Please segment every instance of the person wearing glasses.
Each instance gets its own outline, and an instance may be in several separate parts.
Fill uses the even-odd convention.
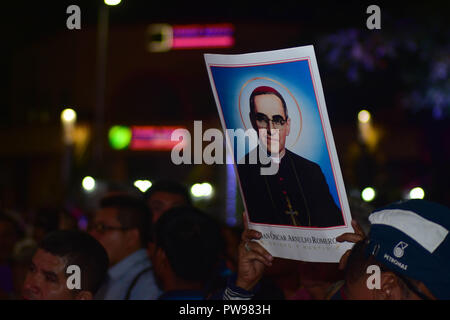
[[[144,201],[126,194],[111,194],[100,200],[100,207],[96,212],[92,223],[89,227],[89,233],[104,246],[109,258],[109,265],[108,276],[96,295],[95,299],[112,300],[153,300],[158,298],[161,293],[155,279],[151,263],[146,250],[147,242],[151,228],[151,214]]]
[[[315,227],[326,227],[344,225],[343,216],[331,195],[324,175],[319,165],[290,151],[285,148],[286,137],[289,135],[291,123],[285,101],[281,94],[270,86],[256,87],[250,96],[250,119],[253,127],[258,133],[262,148],[257,148],[246,155],[245,160],[238,163],[238,172],[250,221],[254,223]],[[267,152],[271,160],[279,164],[278,171],[272,175],[261,175],[262,163],[250,164],[250,156],[251,152]]]

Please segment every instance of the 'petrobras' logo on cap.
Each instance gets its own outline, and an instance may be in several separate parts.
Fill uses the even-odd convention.
[[[408,248],[408,244],[402,241],[400,241],[394,248],[393,252],[396,257],[399,258],[400,258],[404,255],[404,251],[407,246]]]

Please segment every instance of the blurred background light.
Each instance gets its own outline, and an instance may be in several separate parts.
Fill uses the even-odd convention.
[[[82,216],[78,221],[78,226],[80,230],[86,231],[88,226],[88,219],[84,216]]]
[[[142,193],[144,193],[152,186],[152,182],[148,180],[137,180],[134,182],[134,186],[139,189]]]
[[[104,0],[104,3],[107,5],[113,6],[117,5],[121,3],[121,0]]]
[[[76,121],[77,114],[76,113],[73,109],[69,108],[65,109],[61,112],[61,121],[64,123],[71,123]]]
[[[364,201],[368,202],[372,201],[375,197],[376,193],[374,189],[371,187],[366,187],[361,193],[361,197]]]
[[[130,128],[126,126],[114,126],[110,128],[108,135],[110,146],[114,149],[119,150],[127,148],[131,141],[132,137],[132,133]]]
[[[370,121],[371,117],[371,115],[369,111],[365,110],[361,110],[358,114],[358,121],[362,123],[368,123]]]
[[[195,183],[191,188],[191,194],[196,198],[210,198],[213,192],[213,188],[211,184],[207,183]]]
[[[177,146],[182,147],[187,146],[186,140],[181,141],[172,141],[171,137],[174,131],[180,129],[184,129],[183,126],[154,126],[131,126],[131,141],[129,147],[130,150],[163,151],[170,151],[173,147]]]
[[[147,46],[147,47],[150,52],[159,52],[168,51],[172,49],[180,49],[213,48],[224,48],[231,47],[235,44],[234,33],[234,26],[230,23],[208,24],[171,25],[164,23],[162,24],[153,24],[148,27],[147,31],[149,40]]]
[[[89,192],[94,190],[95,188],[96,183],[94,178],[90,176],[86,176],[82,181],[82,186],[84,190]]]
[[[194,184],[191,188],[191,194],[196,198],[202,197],[203,196],[203,192],[202,185],[197,183],[198,184]]]
[[[410,190],[409,195],[410,199],[423,199],[425,195],[425,194],[424,190],[420,187],[416,187]]]

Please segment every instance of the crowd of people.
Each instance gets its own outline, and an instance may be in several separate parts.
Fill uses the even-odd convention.
[[[338,237],[337,241],[354,243],[353,248],[344,254],[339,263],[310,263],[274,257],[256,241],[262,234],[255,230],[228,227],[193,205],[188,191],[178,182],[162,181],[154,184],[142,198],[122,192],[110,193],[102,198],[86,229],[82,230],[64,214],[52,227],[38,219],[31,234],[25,234],[22,226],[11,215],[0,213],[0,299],[143,300],[245,300],[394,299],[450,299],[450,240],[447,233],[450,228],[450,208],[424,200],[401,201],[373,211],[368,218],[368,225],[355,214],[352,223],[355,233],[346,233]],[[375,265],[380,271],[379,283],[375,286],[368,286],[371,274],[366,271]]]
[[[229,227],[193,206],[190,194],[182,184],[170,181],[159,181],[142,198],[125,192],[109,192],[100,200],[85,229],[81,228],[74,218],[65,212],[40,211],[33,223],[31,232],[11,214],[0,213],[0,299],[87,299],[110,300],[138,300],[207,299],[225,287],[227,276],[237,270],[237,249],[240,239],[241,229]],[[70,266],[79,266],[80,289],[68,285],[69,278],[74,276],[68,271]]]

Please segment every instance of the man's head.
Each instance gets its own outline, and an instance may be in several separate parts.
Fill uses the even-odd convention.
[[[149,233],[151,229],[150,223],[151,219],[151,214],[147,206],[144,201],[126,194],[113,194],[103,198],[100,202],[100,207],[96,212],[90,227],[90,234],[96,238],[105,248],[109,256],[110,266],[114,265],[139,249],[146,246]]]
[[[210,277],[217,264],[223,245],[219,226],[208,216],[199,210],[192,207],[177,207],[169,210],[159,219],[155,227],[155,246],[153,254],[151,255],[154,266],[155,273],[165,290],[174,290],[175,286],[188,283],[192,285],[203,286]]]
[[[158,181],[150,188],[146,196],[147,202],[152,212],[152,222],[155,223],[163,213],[171,208],[181,206],[187,206],[191,205],[191,198],[189,193],[187,189],[182,185],[176,182],[172,181]]]
[[[447,233],[450,228],[450,210],[444,206],[423,200],[410,200],[403,202],[398,202],[375,211],[369,217],[371,227],[368,239],[355,245],[347,261],[346,280],[350,295],[358,299],[450,299],[450,276],[448,272],[450,268],[450,240]],[[366,269],[372,265],[377,266],[381,272],[379,289],[369,289],[367,285],[368,274]]]
[[[44,300],[91,299],[100,286],[106,274],[108,266],[108,257],[106,252],[102,246],[92,237],[88,234],[84,232],[73,230],[57,231],[51,233],[43,239],[32,259],[32,261],[23,286],[23,296],[25,299],[38,300]],[[78,266],[80,271],[80,289],[68,289],[67,280],[71,273],[67,273],[67,268],[72,265]]]
[[[281,153],[285,148],[286,136],[289,135],[290,129],[290,122],[285,101],[279,92],[270,87],[264,86],[260,86],[255,89],[250,96],[250,117],[253,128],[260,134],[260,138],[265,148],[272,153]],[[271,145],[275,143],[279,145],[277,150],[272,150]]]

